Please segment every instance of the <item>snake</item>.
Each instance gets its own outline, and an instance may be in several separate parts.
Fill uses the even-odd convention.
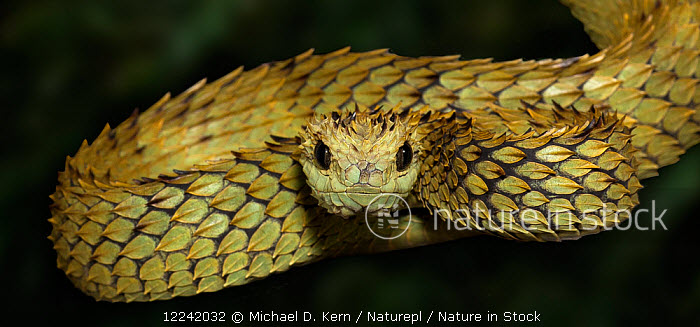
[[[700,3],[680,0],[563,0],[600,50],[594,54],[561,59],[494,61],[490,59],[461,60],[459,56],[403,57],[384,49],[352,53],[349,47],[318,56],[310,50],[287,60],[268,63],[247,71],[241,67],[211,83],[204,79],[177,96],[166,95],[142,113],[137,112],[113,129],[108,124],[91,144],[84,141],[75,155],[67,158],[51,200],[51,240],[57,255],[57,265],[79,290],[99,301],[122,302],[165,300],[246,284],[295,267],[333,257],[381,252],[427,245],[475,235],[491,235],[515,241],[559,242],[605,231],[626,220],[639,201],[640,181],[658,175],[659,168],[676,163],[687,149],[700,142],[700,91],[696,87],[699,77]]]

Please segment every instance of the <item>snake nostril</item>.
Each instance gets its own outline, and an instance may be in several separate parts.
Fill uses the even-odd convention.
[[[383,182],[383,173],[380,171],[376,170],[371,173],[370,174],[368,181],[369,185],[376,187],[378,187],[382,186]]]
[[[357,166],[353,165],[346,169],[345,174],[345,179],[353,185],[359,183],[360,179],[361,172],[359,168]]]
[[[366,170],[362,170],[361,169],[359,182],[363,184],[368,184],[370,176],[370,173]]]

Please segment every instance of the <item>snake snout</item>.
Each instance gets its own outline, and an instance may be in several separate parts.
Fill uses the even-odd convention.
[[[363,160],[355,164],[350,164],[349,167],[343,169],[345,182],[354,185],[364,185],[378,187],[384,183],[384,172],[376,167],[374,163],[369,163]]]

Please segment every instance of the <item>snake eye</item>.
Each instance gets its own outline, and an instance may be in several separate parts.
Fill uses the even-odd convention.
[[[331,160],[331,154],[329,148],[320,140],[315,147],[314,154],[317,162],[321,167],[321,168],[325,170],[329,169]]]
[[[398,171],[403,171],[407,169],[412,161],[413,155],[413,151],[407,141],[398,149],[396,161]]]

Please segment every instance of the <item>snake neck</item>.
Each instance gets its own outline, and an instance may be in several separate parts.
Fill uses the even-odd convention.
[[[584,235],[596,233],[628,218],[631,209],[639,203],[637,193],[641,186],[637,173],[642,152],[630,142],[632,132],[615,115],[595,108],[583,114],[575,110],[558,107],[550,113],[552,122],[531,121],[533,128],[523,134],[507,133],[495,134],[488,130],[480,129],[474,117],[473,123],[448,125],[446,132],[429,139],[431,149],[421,169],[421,177],[416,186],[416,191],[425,207],[435,216],[462,225],[464,229],[483,232],[510,239],[543,241],[576,239]],[[550,126],[546,128],[536,128],[538,124]]]

